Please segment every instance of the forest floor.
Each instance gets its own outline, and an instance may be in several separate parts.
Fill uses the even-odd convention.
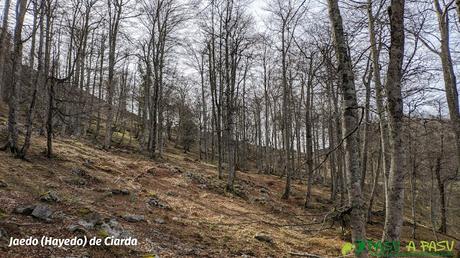
[[[288,201],[280,199],[285,180],[276,176],[260,174],[254,171],[237,172],[235,192],[225,192],[225,180],[218,180],[215,165],[198,160],[196,153],[185,154],[169,145],[162,159],[155,161],[140,153],[114,148],[110,151],[104,151],[88,141],[58,138],[54,142],[54,158],[50,160],[44,156],[46,142],[44,137],[34,137],[28,161],[15,159],[8,152],[0,152],[0,257],[156,257],[258,257],[293,257],[307,253],[328,257],[340,257],[343,244],[350,241],[350,231],[341,227],[340,222],[332,223],[327,217],[333,209],[327,186],[316,185],[313,190],[313,201],[310,208],[303,209],[305,185],[294,182],[291,197]],[[8,247],[9,237],[19,238],[48,236],[56,238],[69,238],[82,236],[103,238],[111,235],[130,236],[138,240],[138,246],[43,247],[37,246],[20,246]],[[373,223],[367,225],[367,238],[380,240],[383,225],[383,215],[374,215]],[[418,227],[418,239],[434,239],[431,229]],[[409,223],[405,223],[403,234],[404,242],[411,240]],[[51,213],[29,214],[39,206]],[[449,238],[438,235],[440,240]]]

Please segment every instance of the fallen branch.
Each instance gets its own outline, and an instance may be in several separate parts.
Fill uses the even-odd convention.
[[[324,258],[321,256],[317,255],[304,252],[289,252],[290,255],[297,256],[307,257],[314,258]]]

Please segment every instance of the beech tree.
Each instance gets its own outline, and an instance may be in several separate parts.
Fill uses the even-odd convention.
[[[390,25],[391,41],[387,76],[386,89],[388,115],[390,147],[390,168],[388,186],[388,198],[386,204],[386,210],[385,223],[383,237],[384,241],[399,241],[402,229],[404,205],[404,187],[405,172],[403,167],[404,157],[402,132],[403,112],[403,106],[401,90],[402,67],[404,56],[404,44],[405,40],[404,25],[404,16],[405,0],[392,0],[390,8],[388,10],[390,18]]]
[[[264,173],[267,178],[279,177],[284,183],[279,195],[282,201],[301,206],[307,213],[322,200],[318,194],[327,191],[332,214],[344,217],[350,215],[352,241],[365,240],[366,225],[385,213],[383,241],[400,241],[404,215],[410,215],[412,237],[419,235],[419,224],[431,224],[434,232],[446,233],[455,232],[456,198],[460,159],[460,120],[457,75],[459,2],[431,0],[401,1],[370,0],[352,1],[328,0],[325,5],[303,0],[273,0],[264,2],[260,17],[253,2],[244,0],[216,0],[194,1],[172,0],[84,0],[48,0],[16,1],[4,0],[0,33],[0,94],[8,108],[8,120],[1,146],[13,156],[33,163],[36,156],[45,155],[51,159],[63,153],[54,143],[69,139],[102,145],[107,153],[114,147],[149,157],[153,163],[171,161],[165,153],[174,148],[191,162],[215,168],[217,184],[230,194],[238,195],[249,179],[243,173]],[[410,198],[404,198],[404,187],[410,190]],[[304,195],[304,202],[298,201],[299,191]],[[35,150],[43,144],[44,154]]]
[[[18,93],[20,90],[21,85],[22,67],[23,45],[24,43],[22,37],[23,26],[27,5],[27,0],[20,0],[16,2],[16,20],[13,38],[13,51],[11,55],[12,64],[11,67],[12,74],[7,84],[9,86],[7,90],[8,94],[8,141],[4,149],[8,149],[17,156],[19,155],[18,138],[18,112],[19,106]],[[6,24],[7,18],[3,17]],[[4,13],[9,14],[6,10]],[[6,32],[5,30],[2,35]]]
[[[350,220],[352,231],[353,242],[365,239],[365,233],[364,204],[361,186],[361,170],[359,160],[359,150],[357,130],[360,122],[359,113],[360,108],[357,103],[355,83],[351,60],[347,48],[347,44],[344,35],[343,23],[339,7],[337,0],[328,0],[329,13],[338,63],[338,70],[341,80],[340,82],[343,96],[342,113],[343,124],[342,125],[342,135],[345,140],[345,163],[348,179],[347,183],[349,198],[349,203],[351,210],[351,216]],[[367,257],[367,252],[362,252],[359,257]]]
[[[2,100],[6,100],[6,86],[4,82],[4,77],[5,56],[8,55],[9,38],[8,37],[8,24],[9,16],[10,4],[10,0],[5,0],[4,5],[3,14],[2,25],[0,33],[0,99]]]

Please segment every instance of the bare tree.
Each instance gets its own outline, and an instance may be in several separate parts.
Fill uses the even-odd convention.
[[[22,64],[23,46],[24,42],[22,38],[23,25],[27,7],[27,0],[18,0],[16,4],[16,21],[13,39],[13,52],[11,57],[12,61],[12,70],[13,72],[8,83],[9,86],[8,91],[8,105],[9,109],[8,118],[8,142],[4,148],[4,149],[8,149],[15,155],[19,155],[18,140],[18,131],[17,124],[19,104],[18,103],[18,92],[20,91],[22,71]]]
[[[3,16],[2,25],[0,33],[0,100],[6,100],[5,88],[4,81],[4,73],[5,55],[7,55],[9,42],[8,33],[8,23],[10,4],[10,0],[6,0],[4,4]]]
[[[438,20],[438,24],[440,35],[440,52],[435,51],[439,56],[441,60],[445,88],[449,112],[453,130],[456,136],[457,154],[459,171],[460,169],[460,110],[458,93],[457,82],[451,55],[450,44],[449,21],[449,14],[448,12],[451,4],[453,4],[453,0],[442,8],[438,0],[433,0],[434,7]],[[457,8],[459,8],[457,3]]]
[[[348,182],[349,204],[351,207],[351,215],[350,222],[352,230],[352,236],[353,242],[365,239],[364,200],[363,199],[361,185],[361,170],[359,162],[359,151],[358,136],[356,132],[359,126],[359,107],[357,103],[354,77],[351,60],[348,51],[348,49],[344,34],[343,23],[339,7],[337,0],[328,0],[329,13],[338,63],[338,68],[341,80],[339,82],[342,88],[343,100],[342,106],[343,130],[342,132],[345,139],[345,164],[348,177]],[[363,252],[358,256],[363,257],[367,257],[367,252]]]
[[[114,79],[116,60],[116,54],[117,48],[118,36],[120,29],[120,23],[123,18],[123,14],[124,8],[129,2],[129,0],[107,0],[108,22],[108,48],[109,52],[108,59],[108,67],[107,90],[107,109],[106,130],[104,144],[104,149],[109,149],[111,146],[112,137],[113,115],[113,102],[115,82]]]
[[[404,44],[405,40],[404,29],[404,14],[405,0],[392,0],[389,10],[390,22],[391,44],[390,48],[386,87],[387,105],[389,117],[388,121],[389,125],[390,145],[390,157],[391,161],[388,186],[388,198],[386,204],[386,210],[385,223],[383,237],[384,241],[399,241],[402,228],[403,219],[404,197],[405,172],[403,168],[404,157],[402,132],[403,114],[403,104],[401,90],[402,67],[404,56]]]

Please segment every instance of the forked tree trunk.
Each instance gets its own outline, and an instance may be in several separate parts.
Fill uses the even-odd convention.
[[[46,78],[47,74],[44,70],[43,52],[45,35],[44,26],[44,5],[41,3],[39,8],[35,7],[35,12],[34,19],[36,19],[39,12],[40,14],[38,25],[40,31],[38,53],[37,52],[38,59],[38,63],[37,70],[33,82],[33,90],[28,110],[26,114],[26,119],[25,128],[26,130],[24,142],[18,154],[20,158],[24,159],[30,146],[31,137],[32,133],[33,121],[33,116],[36,103],[37,96],[38,90],[39,85],[44,85],[46,82]],[[46,47],[51,47],[47,40]],[[30,65],[33,69],[33,61],[31,61]],[[49,36],[45,38],[49,41]]]
[[[23,24],[27,6],[27,0],[18,0],[16,8],[16,24],[14,34],[14,46],[12,56],[12,70],[11,80],[9,81],[8,100],[9,113],[8,114],[8,146],[10,150],[13,154],[18,155],[18,133],[17,122],[19,106],[18,93],[20,89],[20,85],[22,73],[22,61],[23,41],[21,37],[22,36]]]

